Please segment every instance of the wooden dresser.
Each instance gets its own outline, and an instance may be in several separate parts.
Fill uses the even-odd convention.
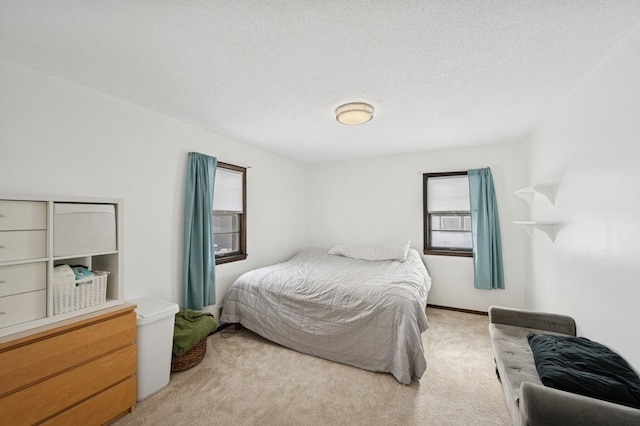
[[[136,320],[135,305],[125,303],[88,314],[0,338],[0,425],[28,425],[35,424],[58,425],[97,425],[106,424],[131,411],[136,402]]]

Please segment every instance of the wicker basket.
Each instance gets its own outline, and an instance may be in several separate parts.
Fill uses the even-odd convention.
[[[106,296],[108,272],[104,271],[94,271],[95,277],[84,278],[74,281],[54,285],[53,298],[53,314],[56,315],[100,304],[106,302]]]
[[[182,371],[191,368],[201,362],[206,353],[207,343],[207,335],[194,346],[182,355],[177,356],[172,353],[171,367],[171,371],[174,372]]]

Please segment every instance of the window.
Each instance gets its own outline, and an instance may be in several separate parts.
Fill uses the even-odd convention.
[[[246,259],[247,255],[246,246],[246,168],[224,163],[218,162],[216,172],[214,187],[213,213],[214,241],[216,264],[221,264]]]
[[[449,173],[428,173],[423,175],[424,229],[424,254],[461,256],[472,256],[472,244],[469,190],[467,172],[451,172]]]

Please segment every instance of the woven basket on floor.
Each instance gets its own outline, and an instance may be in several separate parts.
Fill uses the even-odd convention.
[[[204,357],[206,353],[207,343],[207,335],[194,346],[182,355],[177,356],[172,353],[171,368],[172,372],[182,371],[190,368],[198,364]]]

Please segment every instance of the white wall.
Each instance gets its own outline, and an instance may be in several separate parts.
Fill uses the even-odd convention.
[[[434,280],[430,303],[484,311],[491,304],[518,306],[524,305],[523,274],[525,235],[509,223],[525,214],[525,204],[511,193],[525,184],[521,144],[517,143],[312,166],[304,166],[234,141],[201,128],[6,61],[0,61],[0,192],[120,197],[125,199],[125,297],[151,296],[181,302],[182,221],[187,152],[196,151],[215,156],[224,161],[252,166],[248,172],[248,260],[217,266],[217,300],[219,304],[234,279],[244,271],[283,260],[305,246],[314,245],[329,246],[341,241],[364,242],[386,242],[411,237],[416,250],[422,247],[422,173],[490,166],[493,170],[502,222],[507,291],[489,291],[474,290],[472,259],[437,256],[427,256],[426,261]]]
[[[217,157],[223,161],[252,166],[248,171],[248,260],[217,266],[217,304],[221,303],[226,290],[242,272],[287,258],[305,245],[305,171],[302,165],[231,140],[206,130],[97,92],[71,84],[5,61],[0,61],[0,192],[32,194],[120,197],[125,199],[125,297],[152,296],[175,302],[181,302],[182,253],[184,192],[188,151],[196,151]]]
[[[497,194],[503,240],[506,286],[505,290],[488,291],[475,289],[473,285],[473,266],[471,258],[443,256],[426,256],[425,261],[434,281],[429,297],[430,304],[484,311],[492,304],[524,307],[524,269],[527,246],[527,234],[511,225],[512,221],[522,219],[527,212],[526,202],[514,196],[513,192],[525,185],[527,172],[524,167],[523,146],[518,142],[482,147],[428,152],[417,154],[313,165],[308,166],[307,185],[307,201],[309,245],[327,248],[339,242],[369,244],[400,241],[412,237],[412,247],[422,253],[423,241],[422,173],[468,170],[472,168],[491,167]]]
[[[557,219],[561,224],[554,244],[541,234],[534,235],[532,242],[532,275],[527,294],[528,308],[570,314],[576,318],[579,334],[607,345],[618,351],[636,367],[640,369],[640,344],[637,338],[640,319],[640,280],[640,222],[638,215],[640,208],[640,100],[640,25],[606,55],[604,59],[529,138],[531,182],[557,182],[558,190],[555,205],[536,199],[531,212],[533,219]]]

